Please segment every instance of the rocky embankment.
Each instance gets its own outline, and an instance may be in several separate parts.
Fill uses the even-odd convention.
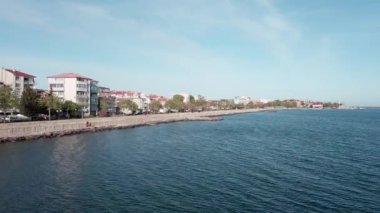
[[[154,125],[162,123],[168,123],[182,121],[218,121],[223,119],[222,116],[245,113],[250,113],[263,111],[267,111],[269,110],[255,109],[249,109],[247,110],[232,110],[212,111],[189,113],[156,114],[149,115],[129,116],[123,116],[99,118],[76,119],[68,120],[46,121],[42,121],[18,123],[6,123],[0,124],[0,143],[20,141],[27,141],[40,138],[58,137],[60,136],[76,134],[88,132],[94,132],[115,129],[133,128],[140,126]]]

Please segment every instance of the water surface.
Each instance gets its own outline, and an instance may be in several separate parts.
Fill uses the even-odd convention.
[[[260,113],[229,116],[220,122],[184,122],[122,130],[118,130],[48,139],[43,139],[31,142],[0,144],[0,212],[86,211],[173,212],[247,212],[257,211],[288,212],[301,211],[324,212],[349,211],[380,212],[380,110],[327,110],[307,111],[299,110],[270,113]]]

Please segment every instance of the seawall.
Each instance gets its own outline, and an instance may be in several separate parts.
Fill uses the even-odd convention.
[[[112,129],[116,129],[131,128],[140,126],[153,125],[162,123],[166,123],[182,121],[215,121],[222,120],[222,116],[245,113],[250,113],[263,111],[267,111],[269,110],[257,109],[249,109],[245,110],[230,110],[212,111],[188,113],[157,114],[132,116],[103,117],[67,120],[41,121],[17,123],[4,123],[0,124],[0,143],[8,142],[25,141],[41,138],[53,137],[90,132],[102,131]]]

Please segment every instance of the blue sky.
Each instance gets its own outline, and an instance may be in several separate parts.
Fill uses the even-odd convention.
[[[119,90],[134,90],[168,96],[177,92],[184,92],[192,94],[201,94],[209,98],[231,98],[237,95],[243,95],[255,98],[279,99],[294,98],[329,101],[339,101],[354,105],[380,105],[380,0],[317,0],[313,1],[295,0],[172,0],[86,1],[54,0],[45,1],[11,0],[0,0],[2,10],[0,14],[0,66],[22,70],[37,75],[38,88],[47,88],[46,76],[63,72],[75,72],[99,80],[103,86]]]

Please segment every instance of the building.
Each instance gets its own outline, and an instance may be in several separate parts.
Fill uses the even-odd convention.
[[[150,103],[150,99],[144,94],[140,92],[130,91],[112,91],[111,94],[111,96],[116,98],[116,103],[119,103],[120,100],[127,99],[131,100],[138,105],[138,109],[143,111],[147,110]]]
[[[162,96],[158,96],[158,95],[151,94],[151,95],[146,96],[148,97],[150,101],[154,101],[152,100],[158,101],[160,102],[162,106],[166,106],[165,105],[168,100],[168,99]]]
[[[86,115],[90,114],[95,114],[98,110],[98,100],[97,96],[98,92],[98,81],[92,79],[78,74],[72,73],[63,73],[55,75],[48,76],[48,85],[53,94],[62,99],[66,101],[71,101],[81,106],[83,111]]]
[[[173,99],[175,95],[181,95],[184,99],[183,98],[183,103],[187,103],[190,102],[190,95],[185,93],[178,93],[171,95]]]
[[[234,99],[234,104],[238,105],[239,104],[247,105],[250,101],[251,103],[251,98],[243,96],[236,96]]]
[[[30,74],[28,74],[24,72],[12,69],[8,69],[2,68],[0,74],[0,84],[6,85],[10,86],[15,93],[18,97],[21,97],[22,93],[26,87],[30,87],[34,89],[35,87],[35,79],[36,77]]]
[[[317,102],[316,103],[312,103],[310,106],[310,108],[317,109],[323,109],[324,107],[323,108],[323,103]]]
[[[105,102],[108,107],[106,114],[107,113],[108,113],[107,115],[111,114],[111,115],[116,113],[116,106],[117,108],[116,102],[116,98],[112,96],[111,97],[111,92],[110,88],[104,87],[99,87],[98,90],[99,107],[99,111],[102,110],[102,106],[100,105],[104,104],[101,102],[105,101]]]
[[[106,87],[99,86],[98,95],[100,97],[111,97],[111,92],[110,88]]]
[[[99,108],[98,107],[99,103],[98,94],[98,81],[92,80],[90,82],[90,114],[96,116],[98,112]]]

